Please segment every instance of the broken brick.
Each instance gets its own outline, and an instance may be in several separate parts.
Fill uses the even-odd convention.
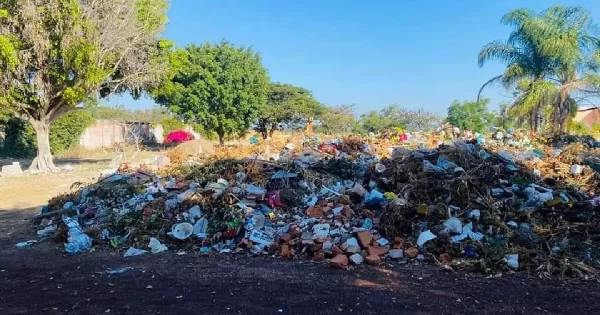
[[[406,257],[411,258],[416,258],[419,252],[417,248],[413,247],[409,248],[410,249],[405,250],[405,253]]]
[[[377,255],[370,255],[366,257],[366,260],[367,264],[372,265],[377,265],[381,263],[381,258]]]
[[[373,255],[382,256],[388,253],[389,249],[386,247],[380,247],[372,246],[368,246],[367,249],[368,255]]]
[[[395,236],[394,241],[393,249],[402,249],[404,244],[404,240],[400,237],[396,237]]]
[[[314,259],[316,262],[320,262],[324,260],[325,257],[324,252],[320,251],[314,254]]]
[[[347,266],[349,262],[347,256],[343,254],[339,254],[341,255],[336,255],[335,257],[331,259],[330,264],[331,267],[336,268],[343,268]]]
[[[323,247],[323,243],[315,243],[313,246],[312,244],[310,248],[312,252],[316,252],[321,251]]]
[[[353,212],[349,205],[344,205],[343,210],[343,216],[347,218],[351,218],[353,214]]]
[[[274,243],[271,243],[268,247],[268,254],[270,255],[274,255],[279,249],[279,248],[278,244]]]
[[[337,255],[343,254],[343,251],[339,248],[341,247],[335,246],[333,246],[331,250],[331,251],[334,256]]]
[[[452,262],[452,258],[449,254],[445,253],[440,255],[439,254],[439,258],[442,263],[448,263]]]
[[[309,217],[315,218],[319,218],[324,217],[324,213],[321,207],[309,207],[306,212]]]
[[[288,243],[291,241],[292,237],[290,234],[286,233],[284,234],[280,237],[280,241],[287,244]]]
[[[290,259],[294,256],[288,244],[285,244],[281,246],[280,255],[283,258]]]
[[[362,231],[357,233],[357,237],[360,245],[364,248],[368,247],[371,243],[372,241],[372,237],[369,231]]]

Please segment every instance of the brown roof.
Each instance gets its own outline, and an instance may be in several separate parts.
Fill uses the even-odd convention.
[[[600,123],[600,108],[593,107],[595,108],[591,108],[579,109],[576,115],[573,119],[576,122],[580,122],[584,124],[589,127],[597,123]]]

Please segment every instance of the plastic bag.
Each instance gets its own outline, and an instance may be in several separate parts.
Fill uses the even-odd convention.
[[[140,249],[134,248],[135,247],[131,247],[124,253],[124,257],[130,257],[135,256],[142,255],[148,252],[148,251]]]
[[[430,230],[426,230],[420,234],[417,240],[417,244],[420,248],[421,247],[426,243],[431,240],[435,239],[437,236],[433,234]]]
[[[163,244],[157,239],[152,237],[150,239],[148,247],[150,248],[152,253],[154,254],[166,251],[168,250],[167,246]]]
[[[515,163],[515,157],[509,152],[505,150],[501,150],[496,153],[501,157],[501,158],[511,163]]]
[[[68,242],[64,245],[67,252],[73,254],[91,248],[92,243],[92,239],[87,235],[83,231],[77,219],[69,217],[63,217],[63,221],[68,228]]]
[[[462,232],[462,225],[461,220],[455,217],[451,217],[443,223],[445,230],[446,231],[450,233],[457,234],[461,234]]]
[[[424,171],[430,173],[443,173],[445,172],[443,168],[440,167],[435,165],[429,161],[428,160],[424,160],[423,162],[424,166]]]
[[[518,254],[506,254],[504,260],[507,264],[507,266],[513,269],[518,269],[519,267]]]
[[[458,165],[451,161],[446,158],[445,156],[441,155],[438,158],[437,162],[437,166],[447,171],[452,170],[453,170],[459,167]]]
[[[458,243],[468,238],[478,241],[482,240],[484,236],[482,233],[478,232],[473,232],[473,227],[472,223],[467,223],[469,224],[464,225],[462,229],[462,233],[460,235],[454,236],[451,238],[454,243]]]

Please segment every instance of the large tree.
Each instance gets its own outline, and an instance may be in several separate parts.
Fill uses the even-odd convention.
[[[598,58],[598,39],[597,26],[593,23],[589,12],[580,7],[567,7],[555,5],[539,13],[522,9],[509,12],[503,19],[504,23],[513,26],[514,30],[506,43],[494,42],[485,46],[479,56],[480,65],[491,59],[501,60],[507,64],[505,72],[489,81],[483,86],[500,80],[507,88],[515,88],[515,101],[508,112],[515,116],[530,115],[530,128],[538,130],[546,108],[551,112],[551,128],[556,132],[566,132],[567,122],[576,109],[578,99],[589,94],[598,94],[600,79],[597,73],[599,67]]]
[[[311,118],[319,118],[325,111],[325,107],[314,98],[311,91],[301,87],[294,86],[289,84],[275,83],[271,83],[269,89],[268,98],[266,106],[261,110],[261,114],[259,120],[259,129],[263,134],[263,136],[272,135],[278,124],[283,123],[298,123]]]
[[[392,125],[402,127],[407,131],[413,132],[427,130],[438,125],[441,120],[439,116],[433,113],[425,111],[424,109],[415,110],[406,108],[397,104],[393,104],[384,108],[380,111],[380,115],[390,120]]]
[[[199,124],[207,131],[215,132],[219,137],[220,143],[224,144],[225,137],[241,135],[246,132],[258,118],[262,106],[266,103],[269,86],[269,78],[266,70],[262,64],[260,55],[249,48],[237,47],[225,41],[215,44],[206,43],[201,46],[191,45],[184,49],[175,51],[171,57],[171,74],[150,93],[156,102],[166,107],[185,121]]]
[[[465,129],[477,132],[485,132],[491,125],[495,119],[495,115],[487,110],[488,99],[482,99],[474,102],[472,101],[467,101],[461,102],[456,99],[448,109],[447,122],[464,130]]]
[[[542,28],[533,11],[522,9],[517,9],[503,16],[502,23],[513,28],[507,41],[493,41],[484,46],[477,57],[480,68],[489,61],[494,60],[506,64],[506,70],[501,74],[491,79],[480,88],[477,99],[479,102],[484,87],[494,83],[500,83],[507,89],[514,89],[520,81],[525,80],[530,84],[522,89],[522,106],[520,106],[521,114],[529,116],[529,127],[537,131],[541,118],[541,108],[543,104],[541,98],[536,97],[527,99],[527,95],[542,95],[544,90],[541,89],[540,81],[544,81],[545,77],[552,72],[553,68],[552,60],[543,51],[544,39],[542,33]]]
[[[49,144],[50,125],[64,114],[74,109],[89,96],[98,93],[103,96],[128,90],[138,93],[149,83],[156,79],[164,69],[159,57],[165,43],[158,38],[167,21],[166,11],[169,6],[165,0],[3,0],[0,3],[0,99],[0,106],[25,119],[34,127],[37,139],[37,154],[30,169],[45,171],[55,171]]]
[[[328,134],[344,134],[351,133],[354,129],[356,124],[355,111],[355,105],[341,105],[339,106],[327,107],[325,112],[319,120],[321,126],[324,132]]]

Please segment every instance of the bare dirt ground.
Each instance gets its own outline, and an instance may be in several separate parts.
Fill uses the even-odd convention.
[[[454,272],[442,271],[433,266],[383,265],[378,268],[361,266],[347,270],[336,270],[308,261],[284,261],[266,257],[228,256],[204,256],[191,252],[181,255],[172,252],[127,258],[116,252],[93,252],[72,256],[64,253],[62,245],[47,241],[20,250],[13,246],[17,242],[35,238],[35,230],[27,222],[50,197],[68,190],[74,181],[91,181],[109,161],[100,160],[73,164],[77,171],[58,175],[29,175],[17,178],[0,178],[0,314],[310,314],[561,314],[597,314],[600,310],[600,284],[591,282],[574,283],[557,280],[545,280],[523,274],[502,276],[498,278]],[[106,271],[131,266],[130,271],[110,276]]]

